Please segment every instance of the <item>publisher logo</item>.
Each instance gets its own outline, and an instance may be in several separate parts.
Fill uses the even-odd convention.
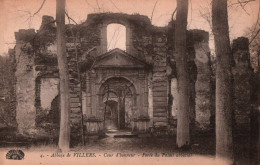
[[[6,159],[17,160],[22,160],[24,157],[24,152],[21,150],[12,150],[8,151],[8,153],[6,155]]]

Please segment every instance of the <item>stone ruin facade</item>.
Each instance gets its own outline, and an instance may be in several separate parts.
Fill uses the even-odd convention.
[[[78,25],[66,25],[66,45],[70,82],[70,106],[71,134],[76,137],[81,134],[82,122],[81,118],[83,112],[83,122],[85,135],[101,135],[108,129],[127,129],[138,134],[151,133],[157,135],[174,134],[176,129],[178,95],[176,70],[174,52],[174,22],[170,22],[166,27],[156,27],[152,25],[148,17],[140,15],[131,15],[115,13],[104,13],[100,14],[89,14],[86,21]],[[34,29],[22,30],[15,33],[16,45],[13,51],[9,52],[15,66],[15,94],[16,118],[19,132],[29,136],[34,136],[43,132],[52,137],[58,136],[59,122],[59,72],[57,67],[56,46],[56,28],[53,17],[43,16],[41,27],[36,33]],[[190,89],[191,95],[189,103],[190,107],[190,121],[192,130],[198,129],[207,130],[214,128],[215,118],[215,85],[214,64],[210,56],[208,32],[200,30],[189,30],[188,35],[189,70],[190,76]],[[250,79],[253,72],[250,66],[248,46],[248,40],[243,38],[234,41],[233,48],[234,62],[233,71],[234,75],[235,121],[237,125],[243,125],[247,126],[250,122],[249,118],[250,112],[250,97],[251,92]],[[120,24],[126,27],[126,52],[117,48],[110,51],[107,50],[107,26],[113,23]],[[80,79],[78,72],[79,67]]]

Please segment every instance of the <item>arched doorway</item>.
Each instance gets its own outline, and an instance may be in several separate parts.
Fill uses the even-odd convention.
[[[131,129],[131,126],[136,113],[133,107],[136,106],[136,91],[134,86],[130,81],[125,78],[121,77],[112,77],[114,78],[110,78],[104,82],[101,86],[100,91],[101,89],[101,98],[100,98],[102,101],[100,106],[103,107],[104,111],[103,113],[104,115],[104,126],[107,130],[112,129]]]
[[[51,103],[51,109],[49,114],[51,122],[52,123],[53,123],[58,126],[59,126],[60,122],[60,97],[58,94],[53,100]]]
[[[107,100],[105,103],[105,126],[106,130],[114,130],[118,129],[118,102],[113,100]]]

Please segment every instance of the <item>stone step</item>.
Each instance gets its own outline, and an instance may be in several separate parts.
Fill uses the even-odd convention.
[[[106,133],[107,135],[115,138],[130,138],[137,137],[137,134],[133,134],[133,133],[129,131],[123,130],[111,129],[113,130],[108,130]]]
[[[136,134],[132,134],[130,135],[114,135],[114,138],[131,138],[138,137],[138,135]]]

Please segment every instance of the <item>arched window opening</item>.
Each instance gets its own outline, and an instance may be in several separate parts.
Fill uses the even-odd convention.
[[[126,27],[120,24],[109,24],[107,27],[107,50],[109,51],[113,49],[118,48],[122,50],[126,51]]]

